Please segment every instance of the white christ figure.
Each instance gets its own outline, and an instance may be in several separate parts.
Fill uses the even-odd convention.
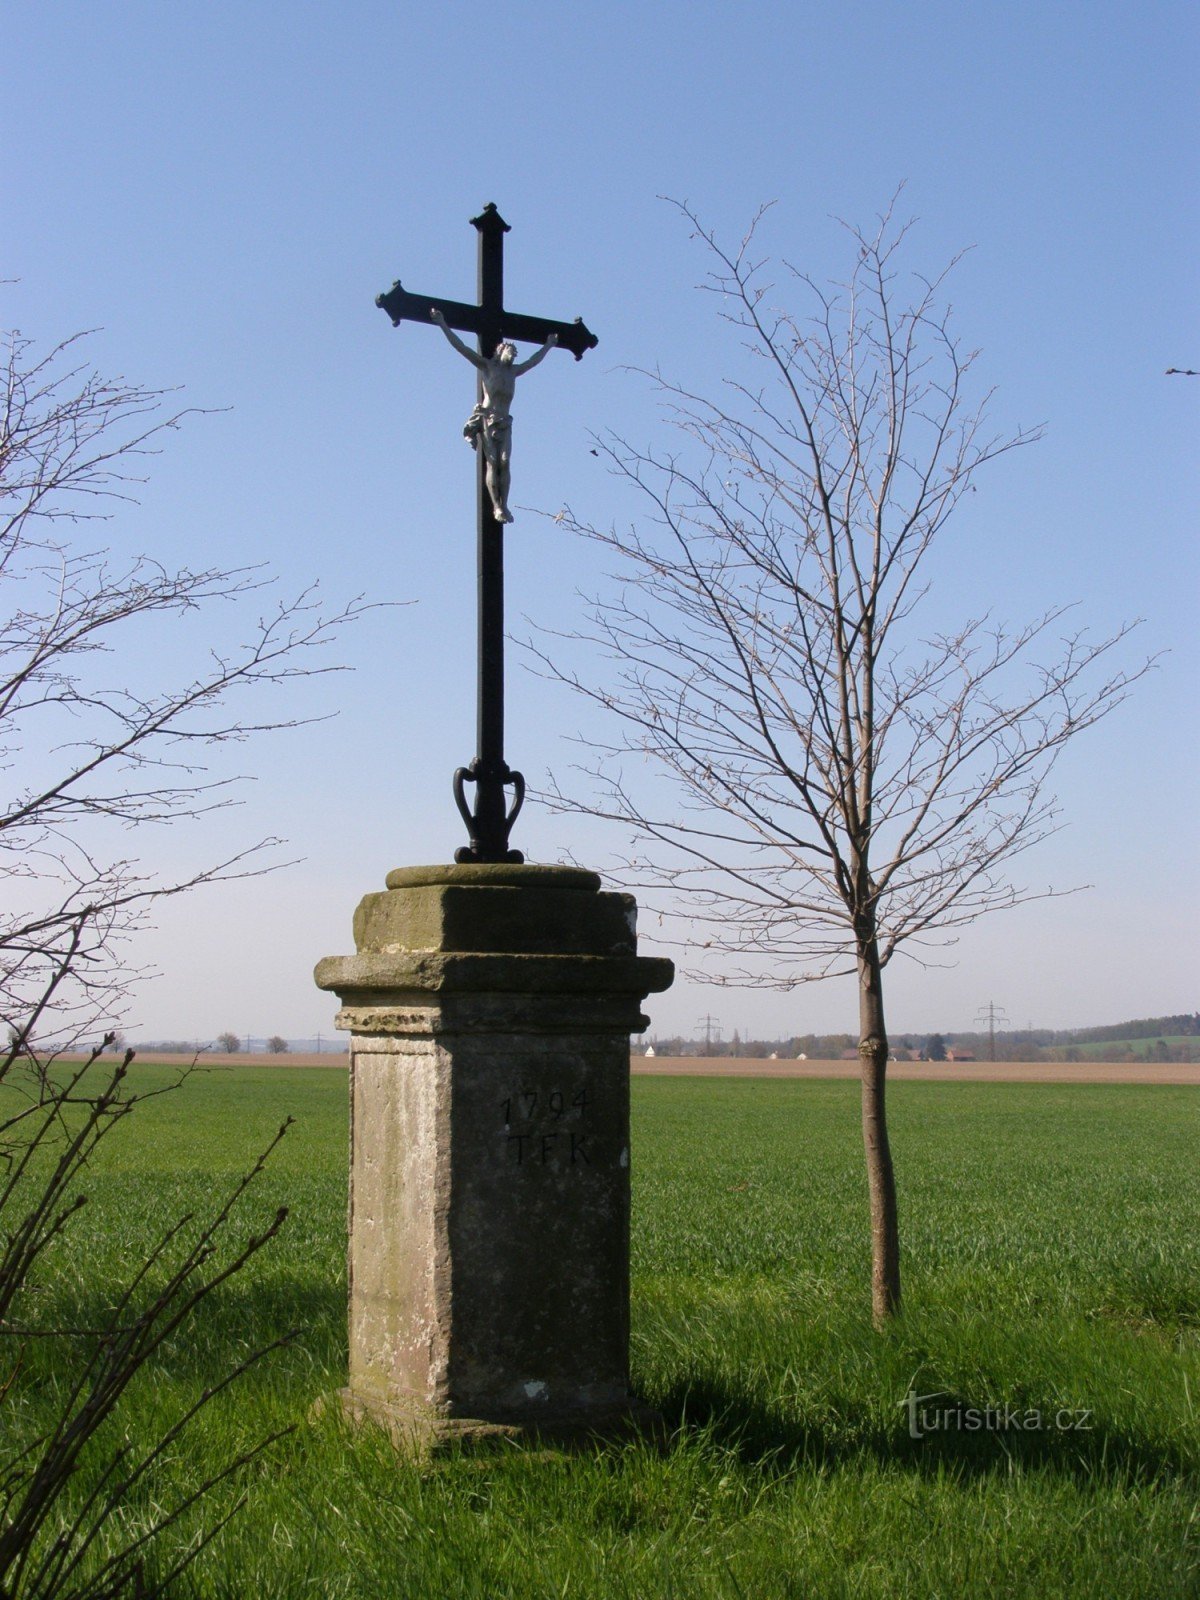
[[[508,507],[511,447],[511,403],[514,395],[516,378],[532,369],[557,345],[557,334],[551,333],[542,347],[525,362],[516,363],[516,345],[506,340],[498,345],[494,356],[487,358],[474,351],[450,329],[441,310],[431,307],[430,318],[441,329],[452,346],[478,369],[481,375],[481,397],[464,426],[463,433],[475,449],[482,443],[486,467],[486,482],[496,519],[504,524],[514,521]]]

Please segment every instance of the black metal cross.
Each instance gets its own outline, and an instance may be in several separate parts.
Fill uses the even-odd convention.
[[[525,785],[521,774],[508,768],[504,758],[504,651],[503,524],[496,516],[487,487],[484,452],[477,450],[478,572],[477,755],[469,767],[459,767],[452,780],[455,799],[471,842],[454,853],[457,862],[522,862],[522,853],[508,848],[509,835],[523,801]],[[551,333],[557,334],[557,347],[572,351],[577,361],[599,341],[578,318],[569,323],[509,312],[503,306],[503,235],[510,230],[492,202],[471,222],[478,232],[478,305],[474,305],[406,292],[398,280],[389,291],[377,297],[376,304],[387,312],[395,326],[406,319],[430,325],[432,309],[440,311],[449,327],[478,335],[480,356],[491,359],[502,340],[544,343]],[[474,811],[465,802],[464,784],[475,784]],[[511,784],[515,794],[509,808],[505,788]]]

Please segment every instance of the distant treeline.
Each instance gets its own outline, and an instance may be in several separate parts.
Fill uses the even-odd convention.
[[[997,1029],[994,1043],[997,1060],[1104,1059],[1107,1053],[1101,1047],[1111,1044],[1113,1060],[1200,1060],[1200,1013],[1185,1013],[1081,1029]],[[667,1057],[703,1057],[707,1055],[753,1059],[807,1057],[814,1060],[835,1060],[857,1051],[857,1036],[847,1033],[793,1036],[780,1039],[743,1039],[736,1030],[730,1039],[652,1038],[634,1042],[635,1052],[653,1046],[656,1055]],[[938,1045],[987,1060],[993,1044],[987,1030],[938,1034],[896,1034],[889,1040],[896,1056],[924,1056],[936,1040],[933,1055],[938,1055]]]
[[[635,1051],[653,1046],[656,1055],[667,1057],[695,1057],[714,1056],[765,1059],[773,1054],[782,1057],[794,1057],[802,1053],[813,1059],[836,1059],[844,1050],[856,1050],[857,1038],[847,1034],[798,1036],[786,1039],[742,1039],[736,1031],[730,1039],[713,1040],[685,1038],[678,1036],[664,1039],[657,1037],[634,1041]]]
[[[1031,1029],[998,1029],[995,1038],[995,1059],[1025,1061],[1074,1059],[1155,1060],[1200,1060],[1200,1013],[1185,1013],[1088,1028],[1069,1030]],[[857,1053],[858,1036],[847,1033],[801,1035],[772,1039],[743,1039],[736,1029],[729,1039],[634,1037],[633,1050],[638,1054],[652,1045],[656,1055],[666,1057],[731,1057],[830,1060]],[[992,1045],[987,1031],[893,1034],[890,1042],[895,1058],[938,1057],[944,1049],[988,1060]],[[252,1038],[244,1042],[253,1053],[286,1044],[291,1051],[345,1054],[346,1042],[337,1036],[285,1041],[277,1037],[272,1040]],[[157,1051],[186,1054],[226,1048],[220,1041],[164,1040],[138,1043],[136,1049],[145,1056]]]
[[[1119,1024],[1055,1034],[1049,1042],[1085,1044],[1127,1040],[1154,1039],[1172,1037],[1200,1037],[1200,1013],[1184,1014],[1141,1019]]]

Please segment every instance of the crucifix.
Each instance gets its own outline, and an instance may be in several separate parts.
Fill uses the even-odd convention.
[[[555,347],[570,350],[578,360],[599,342],[578,317],[571,323],[512,313],[503,306],[503,235],[510,229],[491,202],[471,221],[478,233],[478,305],[410,293],[398,281],[375,301],[397,326],[405,320],[439,325],[452,345],[478,368],[477,403],[463,432],[477,451],[478,645],[477,698],[477,755],[469,767],[460,767],[454,774],[453,793],[471,842],[454,853],[456,862],[522,862],[522,853],[508,848],[509,836],[525,794],[523,775],[507,766],[503,753],[504,685],[503,526],[512,519],[508,509],[508,480],[511,426],[509,410],[515,378],[531,368]],[[515,363],[515,340],[538,343],[542,348],[524,363]],[[477,335],[478,355],[453,335],[454,329]],[[475,784],[474,810],[467,805],[463,786]],[[506,785],[514,789],[511,808],[506,801]]]

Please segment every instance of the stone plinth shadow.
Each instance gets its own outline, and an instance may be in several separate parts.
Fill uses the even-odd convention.
[[[379,1420],[399,1439],[425,1445],[449,1437],[500,1432],[566,1435],[610,1431],[639,1417],[628,1382],[629,1232],[629,1035],[647,1026],[640,1002],[672,982],[672,962],[638,956],[632,896],[601,891],[598,876],[580,869],[518,865],[405,868],[388,875],[386,891],[365,896],[354,917],[355,956],[326,958],[316,968],[316,982],[342,1000],[336,1024],[351,1033],[350,1332],[347,1410]]]

